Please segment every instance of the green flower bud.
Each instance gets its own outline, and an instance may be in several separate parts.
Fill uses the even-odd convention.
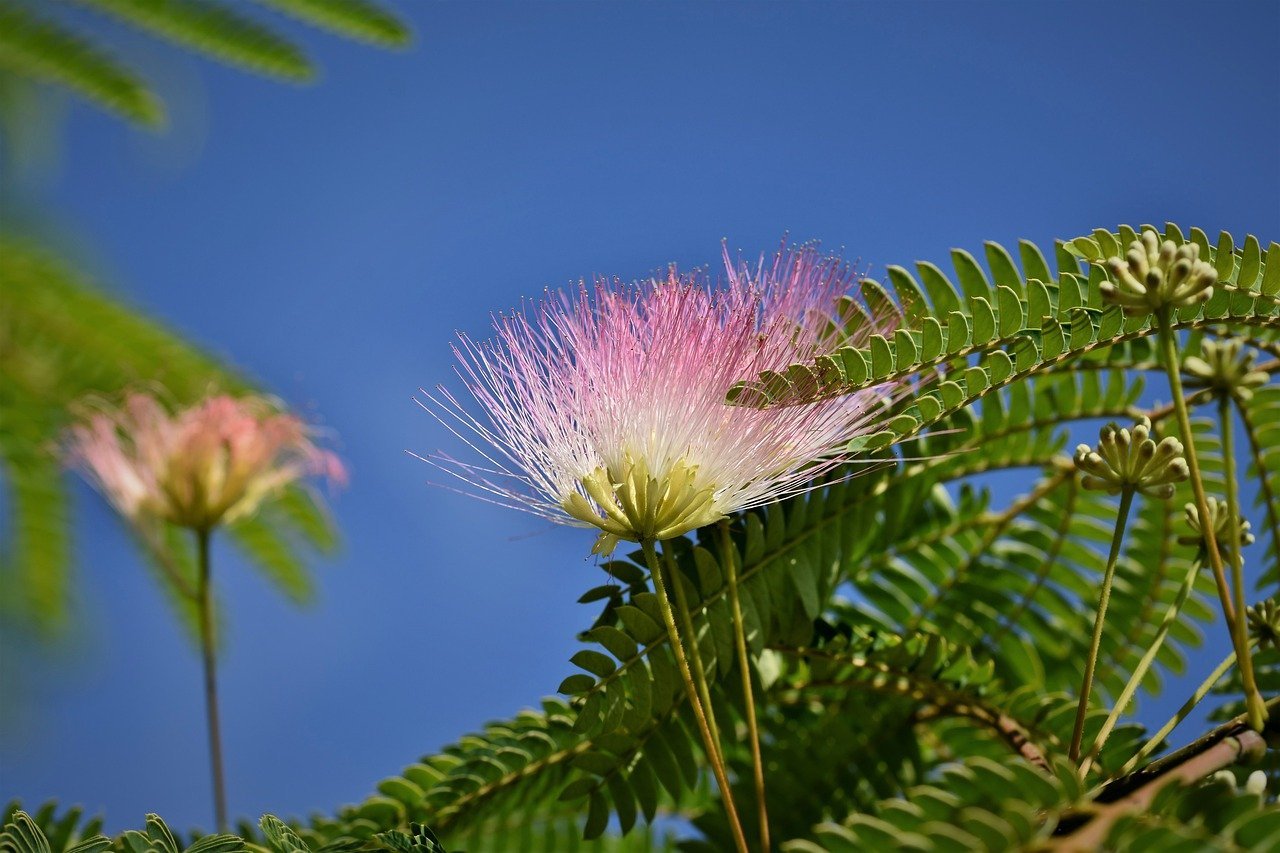
[[[1083,472],[1082,486],[1087,489],[1104,491],[1114,495],[1126,489],[1136,491],[1148,497],[1165,500],[1173,496],[1176,483],[1187,479],[1189,472],[1183,453],[1183,445],[1175,437],[1167,437],[1158,442],[1150,437],[1151,422],[1143,416],[1132,429],[1122,429],[1112,422],[1101,430],[1099,443],[1095,449],[1083,444],[1078,446],[1074,459],[1076,467]]]
[[[1124,259],[1112,257],[1105,264],[1113,280],[1101,283],[1100,289],[1104,300],[1121,306],[1126,314],[1146,314],[1169,307],[1178,308],[1203,302],[1211,297],[1217,277],[1214,267],[1199,257],[1199,246],[1193,243],[1178,246],[1171,241],[1161,242],[1155,231],[1147,230],[1130,247]]]
[[[1221,341],[1205,340],[1201,347],[1201,356],[1188,356],[1183,363],[1183,369],[1190,377],[1186,383],[1189,387],[1208,388],[1216,393],[1233,397],[1244,403],[1252,398],[1255,389],[1265,385],[1270,376],[1264,371],[1254,369],[1256,354],[1252,349],[1245,349],[1241,339],[1230,339]]]
[[[1250,607],[1247,613],[1250,636],[1258,640],[1259,648],[1280,648],[1280,609],[1272,598]]]
[[[1229,514],[1226,501],[1213,496],[1208,496],[1207,503],[1217,543],[1220,551],[1230,551],[1230,544],[1228,537],[1228,524]],[[1178,536],[1179,544],[1204,546],[1203,527],[1198,509],[1194,503],[1188,503],[1185,508],[1186,522],[1193,532],[1191,535]],[[1239,527],[1239,541],[1242,548],[1254,542],[1249,521],[1241,519]]]

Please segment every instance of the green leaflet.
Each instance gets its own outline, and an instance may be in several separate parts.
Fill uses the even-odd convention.
[[[888,381],[921,383],[921,393],[931,393],[930,385],[965,375],[964,394],[958,399],[951,395],[925,410],[935,419],[981,398],[990,388],[1051,370],[1074,358],[1139,361],[1150,350],[1146,339],[1156,331],[1150,317],[1125,317],[1117,308],[1102,306],[1097,288],[1106,275],[1099,262],[1114,255],[1136,235],[1136,229],[1122,227],[1118,236],[1104,230],[1057,245],[1060,273],[1054,281],[1038,248],[1024,241],[1019,247],[1026,273],[1019,274],[1009,252],[996,244],[986,243],[986,257],[992,269],[991,281],[971,254],[955,249],[952,259],[958,286],[934,265],[918,264],[933,310],[918,308],[922,289],[903,267],[890,267],[890,281],[901,304],[913,306],[891,344],[884,336],[872,336],[865,348],[842,347],[816,369],[803,365],[734,386],[727,398],[736,405],[787,405],[854,392]],[[1280,302],[1272,297],[1280,288],[1280,273],[1265,261],[1280,255],[1278,244],[1270,243],[1265,259],[1258,239],[1250,236],[1240,250],[1225,231],[1213,245],[1202,231],[1192,229],[1192,238],[1215,264],[1223,281],[1213,301],[1178,314],[1177,327],[1198,330],[1229,320],[1243,332],[1269,340],[1280,338]],[[900,421],[893,430],[896,442],[912,436],[931,423],[921,419],[913,429]],[[973,371],[966,359],[977,354],[986,359],[982,375]],[[1088,278],[1081,278],[1075,256],[1091,261]],[[998,352],[1009,357],[1015,368],[1006,372]],[[1183,239],[1172,224],[1165,229],[1170,239]],[[991,357],[996,357],[997,376],[990,375]],[[1038,323],[1038,334],[1026,334],[1027,326]],[[863,442],[869,446],[882,447],[884,442]]]

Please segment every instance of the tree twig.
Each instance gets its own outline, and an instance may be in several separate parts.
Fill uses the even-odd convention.
[[[1234,725],[1235,730],[1218,738],[1188,755],[1178,756],[1186,750],[1180,750],[1147,769],[1163,766],[1150,780],[1113,801],[1104,803],[1095,810],[1092,819],[1081,828],[1059,840],[1054,848],[1063,851],[1091,851],[1101,849],[1116,821],[1126,815],[1146,811],[1158,793],[1172,783],[1191,784],[1233,764],[1254,760],[1266,750],[1266,743],[1260,734],[1249,727],[1245,721],[1239,720]],[[1177,761],[1166,763],[1177,757]],[[1199,742],[1191,747],[1199,747]]]

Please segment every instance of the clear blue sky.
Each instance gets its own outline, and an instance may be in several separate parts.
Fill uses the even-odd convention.
[[[243,369],[335,430],[354,478],[335,503],[346,549],[318,567],[321,601],[307,612],[292,609],[224,548],[214,558],[231,617],[222,680],[230,807],[235,814],[323,812],[363,797],[378,780],[491,718],[506,717],[556,688],[592,611],[573,602],[596,579],[586,556],[592,537],[428,487],[429,469],[405,454],[449,444],[448,435],[410,400],[417,388],[450,379],[453,330],[484,334],[489,313],[587,274],[640,277],[672,260],[687,266],[715,261],[721,238],[751,253],[774,246],[783,232],[841,247],[876,269],[921,258],[944,262],[949,247],[1073,236],[1097,226],[1165,220],[1280,239],[1280,4],[1011,2],[762,4],[400,3],[419,33],[412,52],[387,54],[312,34],[308,41],[326,71],[321,85],[298,91],[148,45],[140,55],[186,101],[168,137],[150,138],[78,105],[70,113],[63,169],[50,188],[50,201],[110,286]],[[153,810],[180,826],[210,823],[197,660],[109,510],[83,487],[77,491],[83,619],[75,647],[21,663],[33,692],[28,715],[0,736],[0,797],[51,798],[107,811],[109,828],[136,826]]]

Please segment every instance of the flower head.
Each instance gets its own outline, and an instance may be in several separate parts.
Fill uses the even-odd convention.
[[[1161,241],[1155,231],[1147,230],[1131,244],[1124,258],[1112,257],[1106,263],[1114,280],[1101,283],[1101,294],[1106,300],[1120,305],[1126,314],[1145,314],[1170,307],[1180,308],[1206,301],[1212,296],[1217,274],[1213,266],[1200,258],[1200,247],[1192,242],[1179,246],[1172,241]]]
[[[631,286],[601,281],[570,296],[549,297],[530,312],[495,318],[496,339],[480,345],[464,336],[456,347],[461,375],[482,413],[475,417],[444,388],[428,398],[441,422],[457,421],[480,440],[466,439],[489,463],[483,467],[440,456],[434,461],[497,502],[563,523],[600,529],[595,551],[606,554],[621,540],[661,540],[675,537],[744,509],[804,491],[814,479],[848,459],[845,443],[867,429],[882,397],[874,391],[822,402],[763,410],[725,405],[726,392],[737,381],[815,357],[839,343],[837,305],[858,279],[846,263],[806,247],[780,251],[769,265],[732,264],[726,253],[727,280],[723,288],[712,289],[705,275],[670,272],[665,278]]]
[[[1078,446],[1075,457],[1076,466],[1083,472],[1082,486],[1087,489],[1106,491],[1114,496],[1127,488],[1152,498],[1165,499],[1172,497],[1175,483],[1188,479],[1189,471],[1183,456],[1184,447],[1175,437],[1166,437],[1158,443],[1150,437],[1151,421],[1143,416],[1132,429],[1122,429],[1112,422],[1101,430],[1099,443],[1095,449],[1083,444]]]
[[[319,474],[343,482],[346,472],[336,456],[315,446],[305,424],[294,416],[278,412],[264,398],[215,396],[172,414],[153,396],[132,392],[119,409],[95,409],[69,431],[68,457],[122,514],[133,521],[161,520],[195,529],[206,529],[251,514],[264,498],[307,474]]]

